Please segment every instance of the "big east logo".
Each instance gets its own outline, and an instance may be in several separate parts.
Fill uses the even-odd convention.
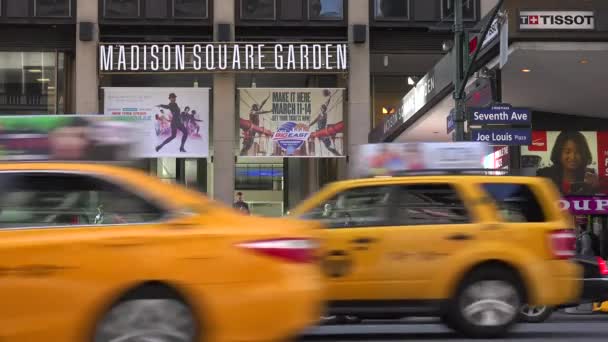
[[[277,142],[282,149],[287,152],[287,155],[293,155],[297,150],[301,148],[303,144],[307,141],[310,136],[310,133],[307,126],[302,124],[297,124],[294,122],[286,122],[280,126],[278,130],[272,135],[272,140]]]

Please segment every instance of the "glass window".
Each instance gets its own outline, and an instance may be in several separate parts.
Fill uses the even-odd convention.
[[[177,158],[157,158],[157,171],[156,173],[158,178],[160,178],[162,182],[171,183],[176,182],[177,178]]]
[[[394,202],[392,199],[393,192],[391,191],[392,187],[384,186],[378,186],[374,187],[364,187],[351,189],[341,193],[310,212],[303,215],[301,218],[320,221],[326,226],[332,228],[343,228],[360,227],[381,226],[390,225],[390,220],[388,217],[390,207]]]
[[[474,20],[476,16],[476,0],[463,0],[462,3],[463,15],[463,19],[468,20]],[[443,20],[454,20],[454,7],[453,0],[440,0],[442,1],[441,5],[442,17]]]
[[[309,0],[309,19],[316,20],[339,20],[343,19],[343,13],[344,9],[342,0]]]
[[[5,0],[0,2],[0,10],[4,1],[5,3],[6,13],[0,13],[0,14],[4,14],[9,17],[29,17],[30,2],[23,0]]]
[[[71,15],[70,0],[35,0],[35,15],[39,17],[68,17]]]
[[[174,17],[193,18],[207,18],[207,0],[174,0]]]
[[[137,196],[111,183],[92,177],[72,174],[50,173],[0,173],[0,226],[9,228],[14,227],[36,227],[78,225],[141,223],[159,220],[163,216],[163,211]]]
[[[130,17],[139,17],[139,0],[105,0],[105,16],[110,17],[114,17],[118,18],[123,17],[129,18]]]
[[[528,186],[523,184],[497,183],[484,183],[483,187],[496,203],[503,219],[508,222],[545,222],[545,217],[542,208],[536,197]]]
[[[283,170],[283,165],[279,164],[239,164],[236,168],[235,188],[238,190],[271,190],[278,191],[282,190]]]
[[[375,2],[374,10],[375,18],[378,20],[404,20],[409,18],[409,0],[374,0]]]
[[[0,114],[50,114],[63,113],[64,105],[59,106],[59,102],[64,100],[65,93],[63,69],[64,57],[63,53],[47,52],[0,52]]]
[[[396,218],[401,225],[425,225],[448,224],[460,224],[467,223],[471,221],[463,202],[454,188],[447,184],[420,184],[400,187],[399,199],[397,202],[397,213]]]
[[[248,20],[273,20],[276,18],[275,11],[276,7],[275,4],[275,0],[241,0],[241,19]]]

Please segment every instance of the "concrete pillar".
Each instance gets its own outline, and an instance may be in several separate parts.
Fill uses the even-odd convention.
[[[351,156],[349,162],[349,168],[352,168],[353,160],[352,155],[355,146],[367,143],[369,134],[371,127],[371,112],[370,69],[369,30],[369,0],[350,0],[348,4],[348,34],[350,53],[350,59],[348,89],[347,135],[348,156]],[[361,44],[353,44],[353,25],[364,24],[367,28],[367,37],[365,43]]]
[[[98,97],[97,51],[97,47],[99,40],[98,13],[99,6],[98,1],[82,0],[77,0],[77,11],[76,15],[77,21],[76,44],[75,67],[74,89],[75,109],[76,113],[91,114],[99,112]],[[79,22],[90,22],[94,24],[94,29],[93,40],[84,42],[79,40],[80,28]]]
[[[235,168],[235,147],[237,143],[237,139],[235,130],[236,116],[236,77],[234,73],[215,73],[213,81],[213,183],[213,195],[214,199],[231,204],[234,200]],[[217,24],[231,24],[231,36],[234,40],[235,1],[222,1],[221,6],[213,6],[214,33],[214,37],[217,41]]]

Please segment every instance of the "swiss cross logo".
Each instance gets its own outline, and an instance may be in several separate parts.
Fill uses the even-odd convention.
[[[539,23],[539,17],[536,15],[531,15],[533,16],[529,16],[529,24],[533,24],[535,25]]]

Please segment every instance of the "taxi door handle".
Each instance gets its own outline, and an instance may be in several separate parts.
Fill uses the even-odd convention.
[[[473,236],[468,234],[459,233],[455,233],[457,234],[450,235],[445,238],[449,240],[459,241],[472,240],[473,238]]]
[[[362,238],[357,238],[350,241],[351,243],[360,244],[370,244],[375,242],[375,239],[367,237],[360,237]]]

